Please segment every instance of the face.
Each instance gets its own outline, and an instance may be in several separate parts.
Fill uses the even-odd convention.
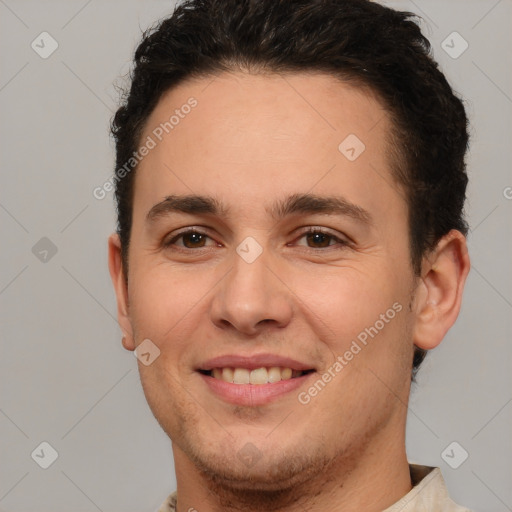
[[[137,166],[129,260],[126,319],[123,326],[130,349],[148,339],[161,353],[149,366],[138,362],[144,392],[155,417],[172,440],[175,456],[235,487],[250,484],[266,490],[303,481],[332,463],[348,468],[370,450],[381,449],[402,439],[411,369],[413,313],[410,304],[415,280],[411,268],[405,196],[393,179],[386,146],[391,122],[379,101],[369,93],[320,74],[257,75],[227,74],[185,82],[163,96],[148,120],[141,142],[153,139],[156,144]],[[160,128],[176,112],[171,129]]]

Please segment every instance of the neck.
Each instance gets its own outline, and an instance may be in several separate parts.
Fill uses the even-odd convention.
[[[347,512],[364,510],[368,512],[379,512],[389,507],[410,491],[411,483],[405,448],[405,433],[404,428],[398,432],[396,428],[383,433],[371,441],[362,453],[358,453],[357,459],[347,455],[341,455],[327,463],[322,471],[290,484],[284,484],[281,490],[268,491],[251,488],[249,481],[247,487],[243,489],[230,487],[229,482],[219,482],[214,475],[207,475],[197,468],[180,448],[173,444],[178,494],[178,505],[177,512],[197,511],[204,512],[254,512],[276,510],[283,512],[331,512],[340,511]]]

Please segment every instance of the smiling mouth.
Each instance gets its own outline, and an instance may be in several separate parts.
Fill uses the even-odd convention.
[[[315,371],[313,369],[305,370],[296,370],[286,367],[262,367],[254,369],[225,367],[223,368],[214,368],[211,370],[197,370],[202,374],[225,382],[243,385],[259,385],[276,383],[285,380],[297,378]]]

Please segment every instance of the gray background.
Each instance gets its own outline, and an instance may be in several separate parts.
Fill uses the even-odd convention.
[[[168,1],[28,1],[0,0],[1,77],[0,82],[0,132],[1,164],[0,215],[2,234],[0,289],[2,355],[0,359],[0,427],[1,437],[0,510],[19,511],[154,511],[176,485],[170,443],[148,408],[140,384],[134,356],[122,348],[115,313],[115,300],[107,268],[107,237],[116,225],[111,193],[102,201],[93,198],[92,189],[103,184],[113,171],[113,146],[107,131],[118,97],[113,83],[127,71],[141,31],[173,9]],[[401,1],[386,4],[421,14],[437,60],[457,91],[464,96],[472,123],[472,148],[468,159],[470,178],[468,213],[471,228],[469,243],[472,265],[460,318],[441,346],[428,356],[411,395],[406,446],[411,461],[441,467],[454,500],[482,512],[512,510],[511,261],[512,178],[511,173],[511,1]],[[30,454],[45,440],[58,452],[58,459],[47,469],[40,468]],[[469,453],[468,460],[453,470],[440,455],[453,440]],[[60,45],[52,55],[44,59],[30,47],[44,30]],[[470,46],[456,59],[444,51],[442,42],[456,30]],[[458,53],[463,41],[451,35],[445,44]],[[451,462],[461,458],[462,450],[456,446]]]

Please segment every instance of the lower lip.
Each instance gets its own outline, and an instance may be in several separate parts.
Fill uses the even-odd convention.
[[[225,401],[236,405],[253,406],[265,405],[291,392],[304,385],[306,380],[313,375],[315,371],[301,376],[273,383],[257,385],[249,384],[238,384],[230,383],[198,372],[211,391]]]

